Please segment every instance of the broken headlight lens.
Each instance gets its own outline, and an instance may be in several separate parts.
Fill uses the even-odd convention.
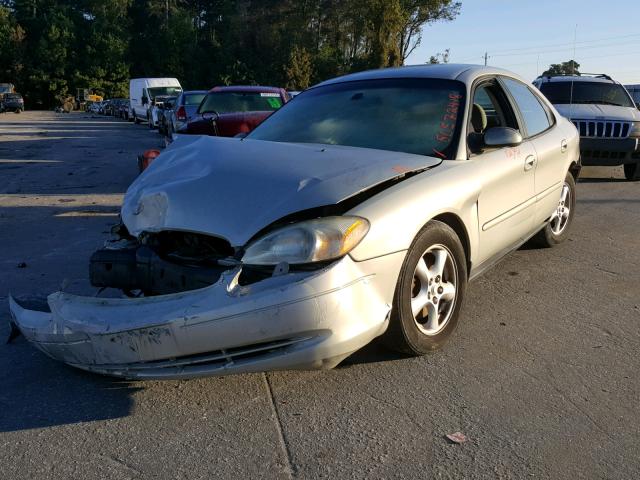
[[[243,263],[251,265],[276,265],[283,262],[290,264],[304,264],[325,261],[340,258],[348,253],[359,244],[369,230],[369,222],[364,218],[353,216],[334,216],[295,223],[271,232],[249,245],[242,259]]]

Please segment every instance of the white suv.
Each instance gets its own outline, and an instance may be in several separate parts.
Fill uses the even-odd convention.
[[[580,132],[580,145],[582,165],[612,166],[623,165],[627,180],[640,180],[640,111],[627,91],[622,85],[606,75],[582,74],[578,75],[539,76],[534,83],[562,115],[570,119]]]

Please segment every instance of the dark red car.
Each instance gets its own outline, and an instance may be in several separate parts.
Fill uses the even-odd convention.
[[[224,86],[211,89],[201,103],[196,114],[189,121],[178,133],[231,137],[241,133],[247,133],[252,130],[273,112],[289,101],[290,97],[286,90],[275,87],[253,86]]]

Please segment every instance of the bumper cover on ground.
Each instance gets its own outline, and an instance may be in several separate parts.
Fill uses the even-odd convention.
[[[330,368],[386,330],[395,282],[405,252],[400,252],[364,262],[355,262],[348,257],[318,272],[289,274],[272,278],[247,286],[237,285],[238,270],[228,272],[215,284],[207,288],[174,294],[134,299],[82,297],[59,292],[49,295],[50,313],[24,309],[11,297],[10,304],[13,321],[27,339],[49,356],[73,366],[98,373],[140,379],[181,378],[283,369],[307,369]]]

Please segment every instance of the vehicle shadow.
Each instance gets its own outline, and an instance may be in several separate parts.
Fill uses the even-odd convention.
[[[347,368],[352,365],[397,361],[406,359],[412,357],[409,355],[395,352],[384,346],[381,340],[378,338],[354,353],[343,361],[337,368]]]
[[[3,344],[7,336],[2,328],[2,343],[0,351],[0,432],[7,432],[126,417],[130,414],[133,404],[132,395],[143,387],[136,387],[132,383],[109,378],[83,372],[53,361],[32,347],[21,337],[10,344]]]
[[[0,245],[4,246],[0,258],[0,385],[0,433],[127,417],[132,412],[135,393],[145,387],[139,383],[123,381],[84,372],[51,360],[21,337],[7,345],[9,312],[6,298],[9,293],[31,296],[38,292],[50,292],[65,279],[71,279],[70,289],[76,287],[83,292],[87,289],[86,264],[89,254],[101,241],[117,218],[121,195],[138,172],[128,141],[140,143],[141,148],[155,140],[123,122],[86,120],[82,115],[56,116],[44,114],[43,121],[34,122],[26,118],[0,116],[0,174],[3,180],[0,190]]]

